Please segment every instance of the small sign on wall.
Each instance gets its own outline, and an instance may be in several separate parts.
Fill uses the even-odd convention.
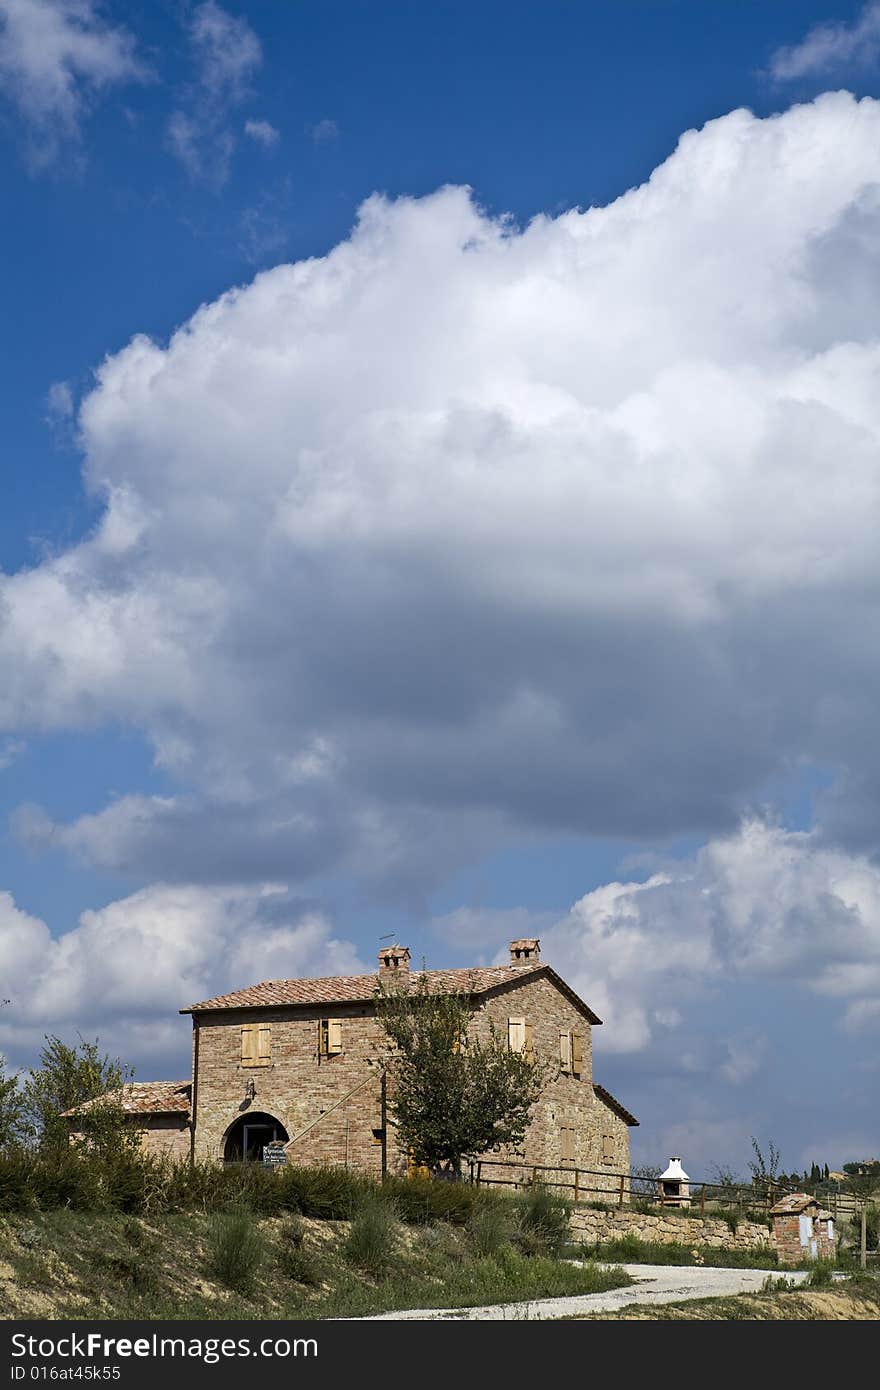
[[[287,1165],[288,1159],[285,1147],[285,1141],[272,1141],[263,1146],[262,1155],[262,1162],[264,1166],[275,1168]]]

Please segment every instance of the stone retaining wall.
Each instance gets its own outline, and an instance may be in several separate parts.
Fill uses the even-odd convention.
[[[647,1214],[626,1208],[601,1210],[580,1206],[573,1211],[571,1219],[572,1236],[575,1240],[590,1243],[614,1240],[629,1235],[645,1241],[664,1244],[679,1243],[696,1248],[703,1247],[745,1250],[771,1246],[770,1232],[765,1224],[744,1220],[739,1221],[735,1234],[726,1222],[716,1217],[685,1217],[668,1213]]]

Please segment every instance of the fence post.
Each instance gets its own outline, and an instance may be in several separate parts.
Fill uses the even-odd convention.
[[[579,1170],[575,1167],[574,1180],[574,1200],[576,1204],[579,1199]]]
[[[476,1184],[478,1188],[480,1186],[481,1178],[482,1161],[477,1161]]]
[[[532,1187],[536,1186],[537,1182],[537,1167],[535,1166],[532,1170]]]
[[[705,1214],[705,1184],[701,1185],[700,1204],[700,1213],[702,1219]]]
[[[625,1186],[624,1188],[625,1179],[623,1174],[621,1174],[619,1184],[618,1207],[622,1209],[624,1202],[624,1198]]]
[[[867,1207],[863,1205],[861,1210],[860,1229],[860,1265],[861,1269],[865,1270],[867,1266],[866,1216]]]

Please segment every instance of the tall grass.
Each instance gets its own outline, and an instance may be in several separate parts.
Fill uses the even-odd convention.
[[[526,1254],[542,1254],[557,1258],[562,1254],[570,1239],[569,1226],[571,1208],[569,1203],[543,1186],[537,1185],[528,1190],[521,1200],[519,1207],[519,1244]]]
[[[374,1278],[380,1278],[387,1273],[392,1264],[398,1237],[398,1225],[393,1208],[376,1198],[363,1202],[352,1222],[343,1250],[347,1262]]]
[[[697,1264],[714,1267],[773,1269],[778,1267],[776,1252],[768,1246],[749,1249],[728,1249],[703,1246],[696,1247],[686,1244],[644,1241],[632,1234],[628,1234],[611,1241],[586,1243],[581,1246],[582,1258],[604,1261],[666,1265],[693,1266]]]
[[[212,1216],[207,1235],[208,1270],[213,1277],[228,1288],[245,1294],[252,1289],[255,1277],[265,1257],[264,1240],[251,1211],[240,1207]]]
[[[514,1225],[511,1212],[507,1204],[496,1202],[491,1202],[476,1207],[469,1217],[466,1229],[470,1248],[477,1258],[496,1258],[502,1250],[510,1246]]]

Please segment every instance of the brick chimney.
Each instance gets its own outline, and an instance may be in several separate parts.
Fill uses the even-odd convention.
[[[379,964],[379,976],[385,978],[395,975],[408,975],[410,967],[410,953],[409,948],[399,945],[391,945],[380,951],[378,956]]]
[[[526,964],[533,964],[540,961],[540,940],[525,938],[516,940],[510,941],[510,961],[511,965]]]

